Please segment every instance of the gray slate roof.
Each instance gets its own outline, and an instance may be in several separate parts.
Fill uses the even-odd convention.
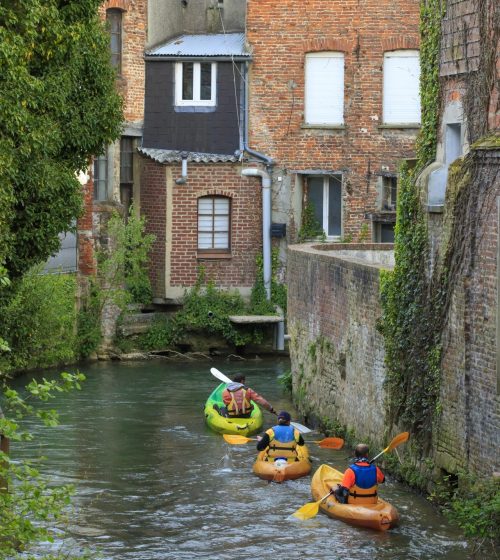
[[[230,162],[235,163],[241,160],[239,151],[232,155],[191,152],[172,150],[149,148],[138,148],[138,152],[147,157],[159,163],[167,164],[170,163],[180,163],[185,156],[188,162],[203,163],[225,163]]]
[[[164,44],[146,52],[146,57],[179,58],[207,57],[228,58],[250,58],[250,54],[245,49],[245,33],[228,33],[226,34],[206,34],[184,35],[175,38]]]

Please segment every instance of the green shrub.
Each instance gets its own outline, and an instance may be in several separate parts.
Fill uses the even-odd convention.
[[[0,368],[4,373],[22,368],[45,367],[74,361],[76,357],[75,348],[76,335],[75,331],[76,313],[75,303],[76,293],[76,279],[74,275],[64,274],[41,274],[41,267],[34,267],[22,279],[12,284],[10,297],[0,311],[0,328],[11,351],[2,355],[0,359]]]

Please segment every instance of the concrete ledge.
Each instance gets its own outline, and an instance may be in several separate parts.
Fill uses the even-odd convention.
[[[229,316],[229,320],[233,323],[238,324],[256,324],[277,323],[283,320],[284,317],[278,316],[247,315],[249,316]]]

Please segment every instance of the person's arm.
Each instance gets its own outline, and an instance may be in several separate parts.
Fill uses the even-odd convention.
[[[379,467],[378,466],[376,467],[377,473],[377,483],[379,483],[380,484],[385,482],[385,476]]]
[[[228,390],[226,389],[225,389],[222,394],[222,399],[225,405],[227,406],[231,401],[231,396]]]
[[[342,480],[341,485],[346,488],[350,488],[354,485],[355,481],[355,476],[354,472],[351,468],[347,468],[345,472]]]
[[[295,434],[294,434],[297,445],[302,446],[306,443],[305,442],[302,436],[299,431],[295,429]]]
[[[248,388],[247,391],[247,399],[252,400],[258,404],[262,406],[269,411],[269,412],[274,413],[276,412],[270,403],[261,396],[256,392],[250,388]]]
[[[266,433],[265,433],[257,444],[256,447],[258,451],[262,451],[266,449],[269,445],[270,441],[270,436]]]

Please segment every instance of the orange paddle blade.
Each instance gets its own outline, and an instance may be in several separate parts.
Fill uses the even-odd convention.
[[[405,442],[409,439],[409,432],[403,432],[394,437],[393,439],[388,446],[384,451],[390,451],[401,444]]]
[[[236,445],[241,444],[245,444],[252,440],[257,438],[251,438],[239,435],[223,434],[223,437],[226,442],[230,444]]]
[[[320,448],[337,449],[341,449],[344,445],[344,440],[341,438],[329,437],[319,441],[314,441],[314,443],[318,444]]]

